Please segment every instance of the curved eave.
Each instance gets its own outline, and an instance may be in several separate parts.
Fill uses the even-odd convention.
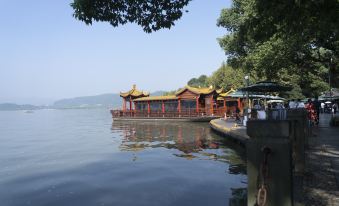
[[[124,97],[125,98],[130,96],[134,98],[144,97],[148,97],[149,95],[149,93],[141,91],[138,91],[132,90],[128,92],[120,92],[120,97]]]
[[[187,90],[195,94],[199,95],[204,94],[202,95],[207,95],[211,94],[215,92],[217,93],[218,92],[214,89],[204,88],[199,88],[191,87],[187,85],[188,86],[186,86],[182,89],[177,92],[176,93],[177,96],[186,91]],[[205,90],[207,91],[204,91]]]
[[[219,96],[223,97],[227,97],[228,96],[232,93],[236,92],[236,89],[235,91],[232,87],[230,90],[224,93],[220,93]]]

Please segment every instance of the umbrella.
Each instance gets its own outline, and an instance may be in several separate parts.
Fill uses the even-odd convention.
[[[262,81],[246,87],[244,87],[238,90],[252,92],[254,92],[268,93],[269,92],[277,92],[288,91],[292,90],[292,88],[291,86],[287,86],[281,85],[275,82],[266,81]]]

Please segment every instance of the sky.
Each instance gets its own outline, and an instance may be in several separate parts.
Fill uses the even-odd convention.
[[[230,0],[194,0],[186,7],[189,12],[184,14],[180,20],[176,21],[174,27],[149,34],[143,32],[142,28],[134,24],[129,24],[117,27],[113,27],[107,23],[95,23],[90,27],[72,17],[73,11],[69,5],[73,0],[0,0],[0,103],[9,102],[21,104],[25,103],[36,104],[50,104],[59,99],[94,95],[106,93],[116,93],[129,90],[135,83],[139,89],[152,92],[160,90],[173,90],[186,85],[188,80],[202,74],[211,75],[227,58],[217,42],[217,38],[225,35],[226,30],[216,26],[216,22],[222,8],[230,7]]]

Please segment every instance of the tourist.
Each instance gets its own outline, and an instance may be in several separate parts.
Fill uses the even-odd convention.
[[[291,101],[290,99],[289,105],[289,109],[293,109],[296,108],[296,103],[294,99],[292,99]]]
[[[283,104],[279,102],[278,102],[276,106],[276,109],[284,109],[285,108]]]
[[[318,100],[318,97],[315,97],[315,100],[313,102],[317,115],[317,119],[319,120],[320,110],[321,104]]]
[[[253,109],[260,110],[261,108],[260,104],[258,103],[254,105],[253,108]]]
[[[317,115],[316,113],[314,104],[311,99],[308,99],[308,101],[306,105],[305,106],[306,109],[308,113],[308,117],[312,125],[318,125],[319,121],[319,119],[317,119]]]
[[[323,102],[321,102],[321,113],[324,113],[325,111],[325,103]]]
[[[296,104],[295,108],[305,108],[305,104],[300,100],[302,99],[298,99],[297,103]]]
[[[284,108],[289,108],[289,102],[291,101],[285,101],[284,104]]]
[[[238,122],[242,121],[240,119],[240,110],[236,105],[236,121]]]
[[[335,101],[335,103],[333,103],[332,108],[332,113],[335,114],[336,114],[336,113],[338,109],[338,105]]]

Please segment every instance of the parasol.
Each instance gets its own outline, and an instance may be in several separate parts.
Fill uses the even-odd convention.
[[[244,87],[238,90],[244,91],[251,92],[263,93],[276,92],[288,91],[292,90],[292,87],[290,86],[281,85],[275,82],[267,81],[262,81],[246,87]]]

